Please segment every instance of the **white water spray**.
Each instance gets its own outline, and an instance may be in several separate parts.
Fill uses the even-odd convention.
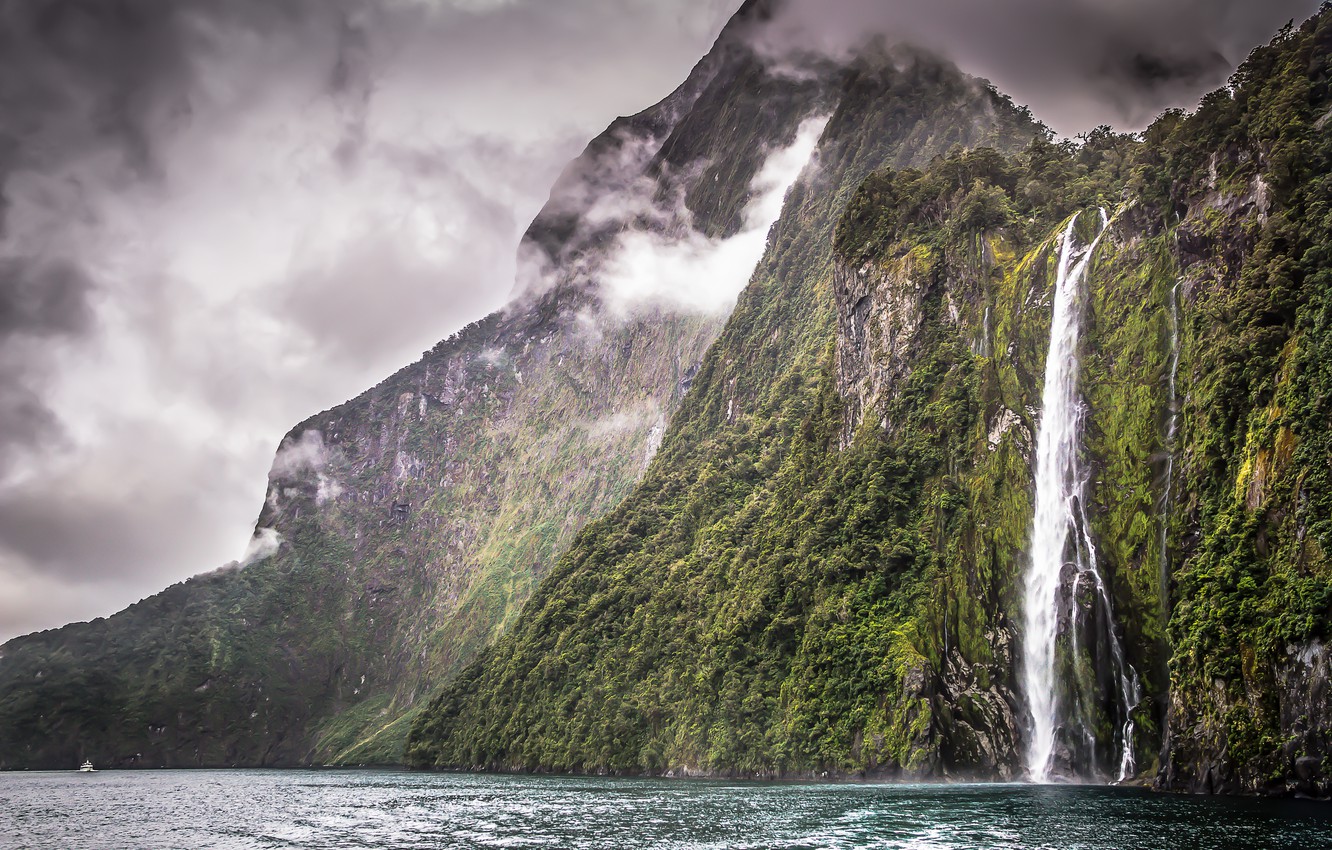
[[[1082,467],[1078,452],[1084,409],[1078,395],[1078,344],[1082,305],[1081,286],[1091,259],[1109,223],[1101,210],[1100,231],[1092,243],[1080,252],[1075,245],[1075,215],[1065,228],[1060,246],[1036,453],[1036,500],[1031,542],[1031,561],[1025,580],[1023,681],[1031,710],[1033,726],[1027,753],[1028,776],[1035,782],[1050,780],[1057,736],[1065,720],[1078,727],[1067,732],[1080,734],[1092,760],[1097,747],[1090,718],[1097,698],[1093,677],[1076,675],[1078,664],[1086,648],[1081,645],[1085,628],[1080,597],[1090,587],[1091,611],[1100,625],[1093,660],[1100,656],[1113,667],[1114,698],[1123,721],[1118,775],[1121,780],[1134,771],[1131,712],[1141,698],[1140,683],[1113,631],[1113,605],[1101,572],[1084,505],[1088,474]],[[1068,630],[1074,677],[1067,705],[1061,705],[1055,647],[1062,626]],[[1067,604],[1063,605],[1066,567],[1070,570]],[[1068,612],[1061,624],[1061,610]]]
[[[1037,446],[1035,515],[1031,543],[1031,561],[1025,584],[1025,628],[1023,677],[1034,724],[1027,754],[1029,776],[1035,781],[1048,780],[1057,718],[1054,672],[1055,641],[1058,627],[1057,595],[1070,524],[1076,448],[1076,347],[1078,330],[1076,274],[1073,265],[1075,215],[1066,226],[1060,247]]]

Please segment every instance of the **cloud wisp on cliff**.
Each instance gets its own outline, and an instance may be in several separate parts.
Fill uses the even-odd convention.
[[[600,321],[616,321],[642,310],[662,310],[678,314],[727,315],[750,279],[765,250],[770,229],[779,218],[787,192],[806,169],[818,167],[814,151],[829,117],[825,115],[804,120],[788,145],[766,150],[763,164],[752,180],[740,228],[729,236],[708,237],[692,226],[673,227],[669,224],[692,219],[682,197],[653,197],[660,183],[645,176],[638,192],[629,191],[617,196],[614,212],[593,210],[586,218],[595,224],[597,215],[609,213],[610,222],[657,220],[658,226],[624,226],[607,250],[603,262],[586,273],[601,293],[605,312]]]
[[[293,423],[366,389],[459,327],[501,305],[513,288],[517,240],[565,164],[614,117],[643,109],[682,81],[741,0],[235,0],[0,0],[0,638],[111,612],[174,581],[245,556],[277,441]],[[1171,0],[1008,0],[790,0],[753,37],[778,63],[803,52],[840,53],[877,34],[939,50],[968,72],[988,77],[1061,133],[1072,134],[1104,122],[1135,129],[1167,106],[1189,106],[1286,20],[1313,12],[1313,1]],[[660,244],[634,244],[610,267],[627,293],[665,303],[716,294],[660,292],[703,269],[744,267],[764,230],[754,226],[742,257],[676,250],[651,281],[636,280],[635,261],[661,255]]]

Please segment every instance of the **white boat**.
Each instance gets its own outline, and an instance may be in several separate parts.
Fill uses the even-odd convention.
[[[90,760],[86,760],[79,769],[80,772],[95,772],[93,765]]]

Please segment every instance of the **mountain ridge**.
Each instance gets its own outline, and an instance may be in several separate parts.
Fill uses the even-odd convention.
[[[1039,137],[1015,156],[998,151],[951,152],[922,172],[891,163],[857,182],[830,242],[839,256],[831,287],[779,238],[762,268],[794,268],[806,279],[773,308],[751,287],[731,315],[639,491],[581,534],[514,626],[420,715],[407,751],[416,767],[722,775],[1016,778],[1023,775],[1027,707],[1014,673],[1023,649],[1018,616],[1033,505],[1031,475],[1057,243],[1079,209],[1119,209],[1087,273],[1080,398],[1089,420],[1080,438],[1092,472],[1078,545],[1096,545],[1112,603],[1104,607],[1067,577],[1056,601],[1087,628],[1061,631],[1056,653],[1071,673],[1058,683],[1057,702],[1086,707],[1088,742],[1055,732],[1058,771],[1106,782],[1123,738],[1132,778],[1170,790],[1328,796],[1326,625],[1332,612],[1320,481],[1329,462],[1325,373],[1327,224],[1320,198],[1332,167],[1326,138],[1332,10],[1320,14],[1257,50],[1195,113],[1168,112],[1139,139],[1099,129],[1074,146]],[[1146,688],[1119,732],[1096,635],[1114,633]],[[737,363],[803,403],[783,419],[736,371],[720,383],[710,372]],[[804,324],[815,339],[768,355],[764,343]],[[725,437],[757,405],[753,441]],[[837,327],[810,325],[807,314],[832,308]],[[1088,223],[1070,231],[1083,245],[1093,242]]]
[[[727,234],[751,197],[751,179],[771,151],[790,143],[805,113],[818,108],[817,83],[776,79],[756,94],[742,83],[763,78],[738,32],[748,13],[732,22],[682,86],[655,107],[614,123],[571,165],[523,240],[522,254],[540,282],[504,309],[463,329],[362,395],[298,423],[282,440],[256,526],[255,561],[188,580],[109,618],[14,639],[0,649],[0,767],[57,766],[91,757],[103,765],[262,765],[322,762],[395,762],[418,694],[482,646],[503,625],[574,530],[622,497],[638,476],[721,320],[705,312],[647,303],[622,316],[601,303],[596,281],[622,234],[644,231],[672,240]],[[730,145],[690,138],[714,124],[704,119],[681,131],[700,98],[738,122]],[[702,188],[701,154],[746,178]],[[610,208],[594,219],[579,203],[590,198]]]

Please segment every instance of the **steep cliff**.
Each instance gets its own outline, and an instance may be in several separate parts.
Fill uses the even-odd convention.
[[[1181,323],[1179,468],[1170,515],[1172,583],[1170,633],[1171,678],[1163,786],[1198,791],[1297,791],[1327,796],[1332,790],[1332,763],[1328,749],[1332,718],[1324,647],[1332,620],[1332,370],[1332,222],[1326,207],[1332,192],[1332,9],[1326,5],[1318,16],[1254,53],[1232,80],[1233,91],[1216,92],[1192,118],[1163,121],[1155,130],[1165,167],[1175,179],[1171,200],[1182,221],[1172,231],[1178,264]]]
[[[565,172],[522,245],[522,273],[512,306],[461,331],[364,395],[301,423],[281,442],[258,523],[254,561],[191,579],[107,619],[19,638],[0,648],[0,767],[64,767],[89,757],[100,765],[250,765],[397,761],[417,700],[506,628],[541,576],[584,523],[616,505],[638,482],[724,316],[667,300],[609,298],[601,286],[626,239],[636,234],[669,252],[676,244],[706,251],[746,229],[768,155],[792,145],[804,120],[820,115],[841,72],[821,65],[800,78],[771,75],[745,44],[744,29],[766,13],[764,4],[750,2],[677,92],[642,114],[617,121]],[[717,283],[738,291],[744,280]]]
[[[110,618],[13,640],[0,649],[0,766],[189,765],[393,761],[410,726],[407,756],[415,766],[722,774],[1019,778],[1040,770],[1095,781],[1130,779],[1180,791],[1331,794],[1332,479],[1332,8],[1260,49],[1195,114],[1167,113],[1139,138],[1098,129],[1076,143],[1055,143],[1024,109],[946,64],[910,49],[872,48],[845,66],[806,57],[798,68],[770,66],[745,44],[768,4],[750,1],[680,90],[647,112],[614,123],[565,174],[522,245],[522,273],[512,307],[467,328],[364,395],[295,427],[277,452],[251,562],[187,581]],[[751,229],[767,160],[818,129],[814,156],[790,191],[758,267],[729,318],[677,306],[673,291],[623,289],[625,246],[714,247]],[[1035,693],[1032,576],[1042,559],[1053,572],[1044,694]],[[1069,386],[1062,471],[1043,476],[1053,374]],[[1037,517],[1051,479],[1063,524],[1044,555]],[[1046,721],[1048,753],[1033,747]]]
[[[845,765],[910,764],[929,758],[921,741],[929,734],[928,663],[900,615],[915,599],[894,593],[901,576],[923,575],[931,535],[902,521],[919,507],[920,488],[942,458],[933,416],[952,417],[952,402],[922,414],[907,408],[892,435],[910,445],[909,461],[895,457],[881,428],[870,427],[845,451],[838,450],[844,420],[835,367],[838,322],[836,296],[850,285],[834,256],[833,229],[854,191],[877,166],[923,166],[955,146],[1020,150],[1040,130],[1028,116],[978,82],[925,55],[895,52],[866,57],[847,81],[817,150],[817,163],[792,190],[756,275],[707,357],[642,485],[623,505],[587,528],[530,601],[523,618],[456,681],[418,723],[408,755],[417,764],[539,768],[772,773],[841,769]],[[967,388],[949,372],[954,360],[971,369],[967,347],[921,345],[913,339],[913,352],[931,358],[902,402],[913,404],[946,374],[946,393]],[[906,260],[898,271],[927,280],[930,266]]]
[[[930,143],[904,153],[902,139],[943,136],[948,73],[923,60],[851,82],[821,144],[820,168],[794,190],[758,273],[705,360],[641,485],[620,506],[586,528],[538,588],[520,619],[418,718],[407,752],[417,766],[783,775],[836,773],[1003,778],[1025,775],[1032,717],[1019,672],[1032,637],[1022,633],[1024,578],[1031,565],[1035,457],[1056,287],[1068,252],[1088,258],[1076,284],[1082,306],[1076,356],[1079,464],[1088,474],[1069,509],[1077,517],[1055,601],[1064,624],[1056,640],[1055,770],[1101,781],[1136,775],[1175,790],[1330,793],[1327,633],[1331,622],[1332,310],[1331,154],[1332,10],[1260,48],[1195,114],[1167,113],[1140,139],[1097,130],[1077,145],[1038,139],[1016,152],[1021,127],[997,104],[964,98],[989,132],[956,140],[1000,148],[963,153]],[[1092,553],[1095,573],[1073,569]]]

